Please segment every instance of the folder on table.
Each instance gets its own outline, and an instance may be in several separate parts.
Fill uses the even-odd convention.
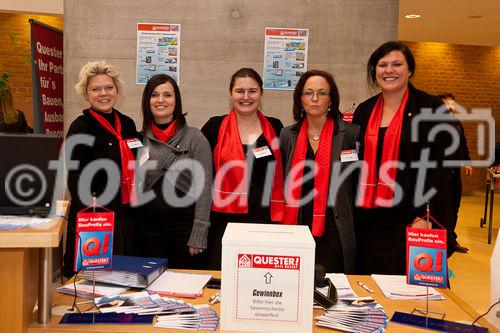
[[[113,255],[112,262],[112,268],[109,270],[105,270],[85,271],[84,274],[85,279],[92,281],[94,273],[96,282],[106,283],[123,286],[138,288],[145,288],[161,275],[167,268],[167,259],[163,258],[153,258]]]

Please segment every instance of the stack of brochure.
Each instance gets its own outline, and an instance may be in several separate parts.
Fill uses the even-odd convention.
[[[445,298],[435,289],[431,287],[412,285],[407,284],[405,275],[382,275],[372,274],[372,277],[378,285],[386,297],[390,299],[412,300],[416,299],[421,300],[428,298],[430,300],[444,300]]]
[[[318,320],[317,325],[347,332],[383,332],[387,326],[388,320],[387,315],[380,304],[378,304],[372,297],[358,297],[360,298],[343,299],[329,309],[322,315],[314,318]]]
[[[96,305],[101,313],[119,313],[145,315],[158,315],[155,327],[215,331],[219,323],[219,318],[217,314],[208,304],[198,305],[194,306],[181,300],[177,300],[172,298],[162,297],[156,294],[150,295],[146,292],[137,292],[128,294],[103,297],[96,299]]]
[[[84,272],[85,279],[92,280],[95,275],[95,280],[99,282],[123,286],[138,288],[145,288],[161,275],[167,268],[167,259],[161,258],[150,258],[115,255],[112,258],[112,270],[98,270],[92,271],[88,270]]]
[[[135,293],[105,297],[96,299],[96,304],[101,313],[133,313],[141,315],[166,314],[189,313],[193,313],[197,311],[191,304],[178,300],[160,297],[159,295],[150,295],[146,292],[137,292]]]
[[[164,315],[158,316],[154,327],[163,328],[198,330],[215,331],[219,324],[219,318],[216,312],[215,312],[208,304],[194,306],[196,312],[189,314],[184,314]]]
[[[75,295],[75,288],[78,297],[87,298],[93,298],[93,293],[94,287],[92,281],[83,280],[76,281],[75,283],[71,282],[58,288],[57,287],[57,291],[64,294]],[[99,283],[95,283],[95,295],[96,297],[117,295],[128,290],[128,288],[119,286],[108,285]]]

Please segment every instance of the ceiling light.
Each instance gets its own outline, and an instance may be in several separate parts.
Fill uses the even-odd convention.
[[[404,16],[405,18],[410,19],[414,19],[419,18],[422,16],[419,14],[408,14]]]

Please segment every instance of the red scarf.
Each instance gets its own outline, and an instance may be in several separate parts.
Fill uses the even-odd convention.
[[[158,128],[156,124],[152,123],[150,127],[153,135],[156,139],[165,143],[167,143],[176,133],[176,120],[174,120],[166,129],[162,130]]]
[[[328,195],[331,161],[332,140],[334,133],[334,120],[328,116],[321,132],[320,137],[319,147],[315,157],[315,166],[318,170],[314,178],[314,191],[316,194],[314,197],[313,208],[312,231],[313,236],[320,237],[323,235],[325,227],[325,218]],[[295,178],[289,177],[287,189],[284,224],[297,224],[299,206],[300,206],[304,166],[308,144],[308,125],[307,118],[304,118],[297,138],[296,145],[292,160],[290,171],[294,170],[302,164]]]
[[[407,90],[397,111],[394,115],[387,129],[384,139],[382,152],[381,165],[377,167],[377,147],[378,137],[383,108],[383,94],[379,97],[370,116],[364,140],[364,166],[362,170],[361,177],[360,195],[358,199],[358,205],[363,208],[392,207],[392,201],[394,197],[394,189],[397,171],[396,164],[398,161],[401,135],[404,111],[408,98],[408,90]],[[387,171],[390,181],[384,184],[380,179],[378,173],[380,169],[387,161],[391,166]],[[387,203],[378,203],[378,199],[387,201]]]
[[[116,129],[102,116],[93,110],[89,108],[90,115],[95,118],[102,127],[111,134],[115,136],[118,141],[121,155],[121,190],[122,204],[127,204],[130,202],[136,202],[135,184],[134,179],[135,171],[134,164],[128,162],[134,162],[135,159],[127,143],[123,138],[121,134],[121,122],[117,113],[115,111],[115,125]]]
[[[214,165],[216,173],[216,178],[214,186],[214,198],[212,208],[213,211],[228,213],[236,213],[241,214],[248,213],[248,178],[247,163],[239,134],[236,116],[236,111],[232,110],[223,120],[219,130],[218,140],[214,152]],[[277,137],[273,127],[262,113],[258,111],[258,116],[263,134],[273,153],[275,160],[274,174],[272,187],[270,207],[272,221],[280,222],[283,220],[284,204],[283,181],[282,160]],[[220,170],[224,167],[226,163],[236,163],[231,167],[225,171],[224,177],[218,176]]]

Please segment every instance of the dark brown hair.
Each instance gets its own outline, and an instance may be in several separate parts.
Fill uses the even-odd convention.
[[[328,112],[328,116],[334,119],[341,117],[340,109],[339,111],[340,98],[338,89],[333,77],[330,73],[320,70],[309,70],[303,74],[298,81],[293,93],[293,118],[297,121],[301,120],[304,116],[304,111],[302,105],[302,95],[305,84],[308,79],[315,76],[320,76],[326,80],[330,88],[329,93],[331,104]]]
[[[396,41],[390,41],[383,44],[376,49],[370,56],[367,65],[367,80],[369,85],[373,88],[377,87],[376,76],[376,67],[379,60],[389,53],[393,51],[399,51],[403,54],[408,65],[409,71],[411,72],[410,77],[412,77],[415,72],[415,66],[416,66],[414,57],[409,48],[404,44],[400,42]]]
[[[263,92],[263,82],[261,77],[254,69],[250,68],[241,68],[232,75],[229,87],[229,91],[232,92],[236,79],[248,77],[253,79],[259,84],[261,92],[262,90]]]
[[[175,97],[175,107],[173,113],[173,119],[177,121],[177,128],[182,127],[186,122],[185,117],[186,113],[182,113],[182,104],[180,91],[178,86],[175,80],[170,76],[166,74],[157,74],[149,79],[144,89],[142,97],[142,112],[143,120],[142,131],[145,132],[147,128],[149,128],[154,119],[151,112],[150,105],[150,98],[156,87],[162,84],[171,83],[174,89]]]

